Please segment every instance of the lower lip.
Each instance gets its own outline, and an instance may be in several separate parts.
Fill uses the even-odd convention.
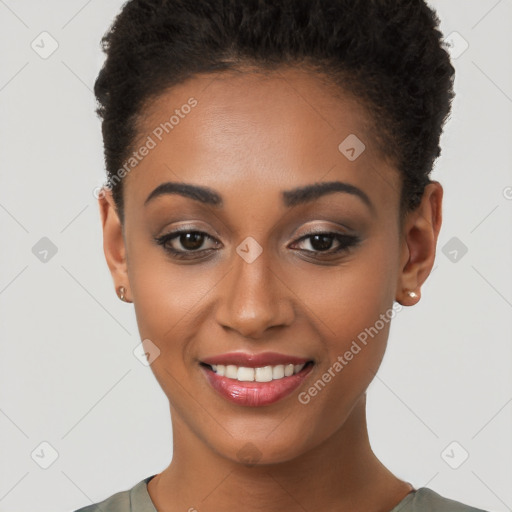
[[[222,396],[232,402],[242,406],[256,407],[268,405],[274,403],[288,395],[300,386],[304,379],[309,374],[313,364],[310,363],[297,374],[268,382],[254,382],[256,381],[243,382],[218,375],[213,370],[208,367],[200,366],[213,388]]]

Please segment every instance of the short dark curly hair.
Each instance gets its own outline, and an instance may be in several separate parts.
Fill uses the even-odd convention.
[[[435,160],[441,153],[439,142],[444,124],[450,112],[453,96],[454,71],[439,25],[437,14],[422,0],[133,0],[126,2],[101,42],[106,59],[95,83],[94,90],[98,103],[97,113],[101,117],[105,162],[108,176],[107,185],[111,188],[121,222],[124,218],[122,180],[113,183],[112,178],[130,153],[137,137],[137,122],[148,102],[172,87],[199,73],[220,72],[254,66],[264,71],[292,66],[313,70],[365,105],[370,115],[376,142],[382,154],[396,166],[402,177],[400,217],[419,204]]]

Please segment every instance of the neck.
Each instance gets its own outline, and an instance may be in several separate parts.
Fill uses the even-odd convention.
[[[272,464],[256,464],[248,466],[224,457],[213,451],[173,415],[173,428],[174,450],[172,462],[164,471],[152,479],[148,485],[149,493],[158,510],[172,511],[177,510],[236,510],[242,502],[247,512],[275,512],[296,509],[323,511],[389,511],[413,489],[409,484],[398,479],[377,459],[370,446],[366,421],[366,395],[362,396],[341,428],[321,444],[291,460]]]

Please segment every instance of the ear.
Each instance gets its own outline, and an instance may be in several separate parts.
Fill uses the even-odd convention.
[[[402,235],[400,272],[398,278],[396,300],[403,305],[412,305],[420,301],[420,288],[426,280],[432,269],[435,260],[437,241],[442,222],[442,207],[443,189],[440,183],[432,180],[425,188],[421,202],[415,210],[409,213],[404,223]],[[416,293],[417,297],[409,297],[408,290]]]
[[[123,229],[112,194],[112,190],[104,187],[98,197],[98,201],[103,232],[103,247],[106,261],[111,273],[114,283],[116,292],[119,296],[118,290],[120,286],[124,286],[128,293],[129,286],[125,242]],[[127,295],[125,291],[126,302],[129,302]]]

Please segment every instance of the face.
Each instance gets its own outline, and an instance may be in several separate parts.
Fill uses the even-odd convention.
[[[266,77],[254,74],[219,74],[196,77],[156,98],[146,110],[139,126],[139,155],[139,164],[124,177],[125,222],[123,236],[109,196],[104,202],[105,251],[117,285],[127,286],[129,301],[133,301],[141,340],[152,340],[145,348],[155,357],[150,367],[170,402],[175,438],[185,431],[218,455],[240,462],[244,450],[254,450],[260,462],[288,461],[319,445],[342,428],[357,404],[364,400],[365,391],[382,361],[391,321],[401,306],[394,302],[408,275],[412,289],[418,284],[419,266],[407,274],[403,271],[411,254],[411,245],[399,234],[398,213],[401,182],[398,173],[377,151],[371,138],[367,114],[355,100],[335,92],[312,75],[296,70],[284,70]],[[202,364],[206,359],[231,352],[253,354],[272,352],[309,361],[299,374],[263,384],[238,383],[245,387],[281,383],[265,396],[271,397],[286,378],[297,381],[281,398],[264,402],[263,393],[248,391],[254,402],[241,402],[239,388],[229,400],[211,384],[211,371]],[[424,250],[423,271],[433,262],[433,253]],[[160,187],[167,182],[191,185],[202,189],[168,187]]]

